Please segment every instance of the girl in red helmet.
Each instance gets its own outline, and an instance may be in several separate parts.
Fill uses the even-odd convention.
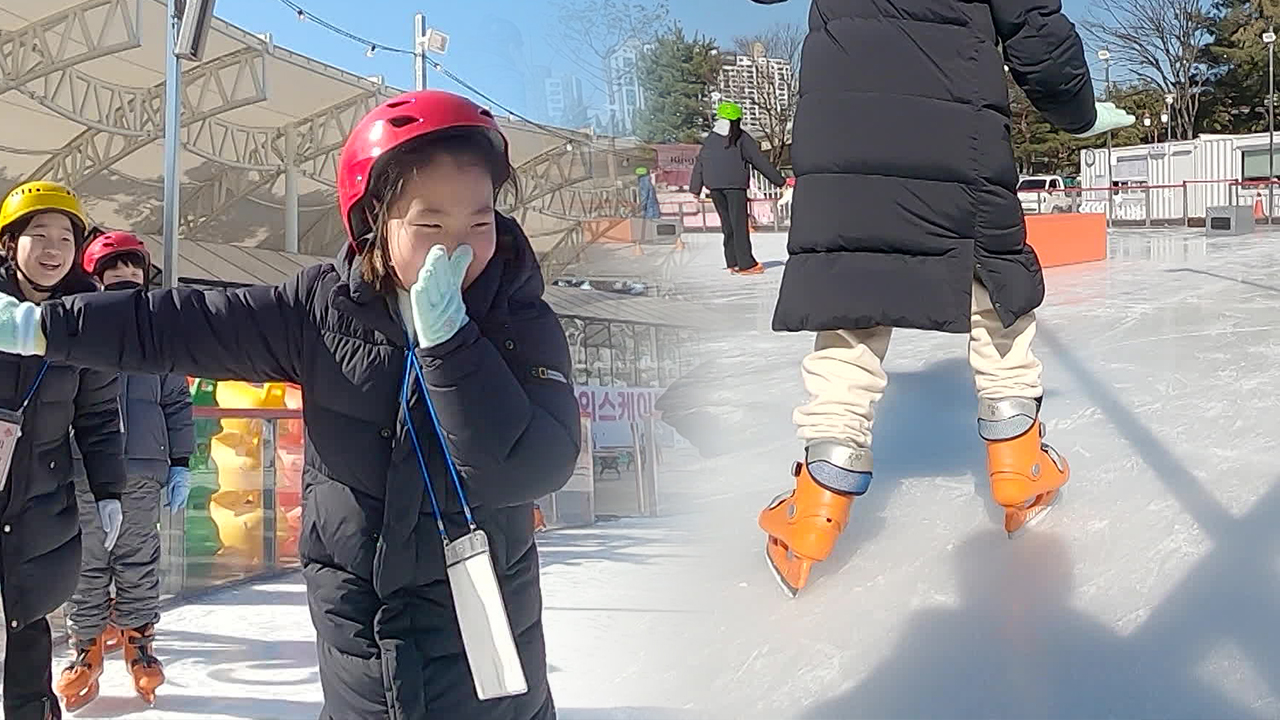
[[[76,488],[82,532],[82,558],[79,581],[65,612],[77,657],[61,671],[54,688],[68,710],[75,711],[96,698],[105,654],[122,648],[124,663],[140,696],[153,703],[157,689],[165,680],[162,664],[153,652],[155,623],[159,621],[161,537],[158,528],[161,497],[174,514],[184,508],[189,490],[188,460],[194,452],[194,424],[191,399],[186,378],[179,374],[131,374],[120,374],[120,409],[126,434],[125,447],[127,478],[122,496],[123,520],[115,547],[106,549],[101,521],[92,510],[92,495],[77,456]],[[113,231],[96,236],[84,249],[82,269],[106,290],[133,290],[147,286],[151,258],[142,240],[127,232]],[[114,582],[115,601],[109,590]]]
[[[578,409],[570,383],[570,354],[558,320],[542,298],[543,282],[532,248],[516,222],[494,211],[497,192],[511,177],[506,142],[490,112],[463,98],[438,90],[400,95],[375,109],[354,128],[338,161],[339,207],[351,241],[340,262],[310,267],[282,286],[235,289],[111,292],[43,304],[37,330],[15,320],[33,312],[16,301],[0,303],[0,349],[98,368],[296,383],[303,387],[307,439],[300,551],[317,640],[325,719],[434,718],[548,719],[556,715],[547,683],[532,502],[567,482],[580,445]]]

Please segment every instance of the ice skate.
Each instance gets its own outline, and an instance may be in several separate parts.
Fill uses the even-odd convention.
[[[76,642],[76,659],[62,670],[55,684],[54,690],[68,712],[75,712],[97,698],[100,690],[99,679],[103,670],[103,657],[101,637]]]
[[[149,704],[155,704],[156,689],[166,681],[162,664],[151,652],[154,638],[154,626],[149,624],[141,627],[124,631],[124,660],[132,676],[136,693]]]
[[[120,651],[123,647],[123,639],[122,630],[109,623],[101,636],[102,652],[104,656],[108,656]]]
[[[795,597],[807,583],[812,564],[828,557],[848,519],[855,493],[833,492],[815,481],[809,467],[812,457],[805,462],[795,462],[791,473],[796,479],[796,490],[777,496],[759,515],[759,525],[769,536],[766,549],[770,568],[788,595]],[[851,476],[870,478],[870,473],[846,473]],[[865,480],[861,492],[865,492]]]
[[[754,266],[744,269],[733,269],[732,272],[738,275],[753,275],[765,273],[765,267],[760,263],[756,263]]]
[[[1070,474],[1068,462],[1053,447],[1042,441],[1046,430],[1038,417],[1039,400],[1014,399],[983,404],[983,414],[979,419],[980,432],[987,442],[988,466],[992,498],[1005,509],[1004,527],[1011,539],[1038,522],[1060,499],[1062,486],[1068,481]]]

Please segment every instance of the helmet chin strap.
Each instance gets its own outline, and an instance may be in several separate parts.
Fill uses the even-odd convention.
[[[52,285],[42,285],[33,280],[21,267],[19,263],[15,261],[13,265],[20,277],[33,289],[39,292],[46,293],[52,292],[62,280]]]

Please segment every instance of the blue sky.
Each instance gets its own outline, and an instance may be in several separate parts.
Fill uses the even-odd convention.
[[[304,9],[355,34],[388,45],[409,48],[412,44],[414,12],[426,12],[428,23],[452,37],[448,55],[436,58],[458,75],[511,108],[543,121],[544,105],[530,88],[539,86],[535,78],[546,71],[558,76],[575,70],[563,53],[553,0],[367,0],[363,3],[346,0],[295,0]],[[369,58],[361,47],[310,22],[299,22],[294,12],[277,0],[216,0],[215,14],[254,33],[271,32],[276,43],[362,75],[383,75],[391,85],[412,88],[413,73],[411,57],[381,52]],[[672,15],[688,29],[714,37],[727,46],[734,36],[761,30],[780,22],[805,23],[809,0],[791,0],[781,5],[761,6],[746,0],[673,0]],[[1082,17],[1089,0],[1063,0],[1068,12]],[[460,89],[449,80],[433,73],[428,82],[435,88]]]

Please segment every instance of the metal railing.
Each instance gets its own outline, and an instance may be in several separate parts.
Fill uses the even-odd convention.
[[[1226,179],[1209,180],[1193,179],[1176,183],[1160,184],[1120,182],[1111,187],[1078,187],[1056,190],[1023,190],[1017,194],[1025,215],[1084,213],[1105,214],[1112,227],[1203,226],[1208,208],[1220,206],[1246,206],[1254,208],[1255,219],[1260,224],[1280,223],[1280,187],[1280,181],[1246,181]],[[686,231],[720,231],[720,220],[710,199],[696,199],[686,194],[686,199],[669,198],[659,203],[663,218],[682,220]],[[789,229],[791,204],[753,190],[748,200],[754,229],[780,231]]]
[[[1106,214],[1109,225],[1116,227],[1203,226],[1209,208],[1221,206],[1244,206],[1253,208],[1256,221],[1262,224],[1271,224],[1273,218],[1280,214],[1280,193],[1267,188],[1279,184],[1275,181],[1244,181],[1228,179],[1192,179],[1176,183],[1150,184],[1139,182],[1118,182],[1112,186],[1068,188],[1064,190],[1023,190],[1019,194],[1024,214],[1093,213]]]

